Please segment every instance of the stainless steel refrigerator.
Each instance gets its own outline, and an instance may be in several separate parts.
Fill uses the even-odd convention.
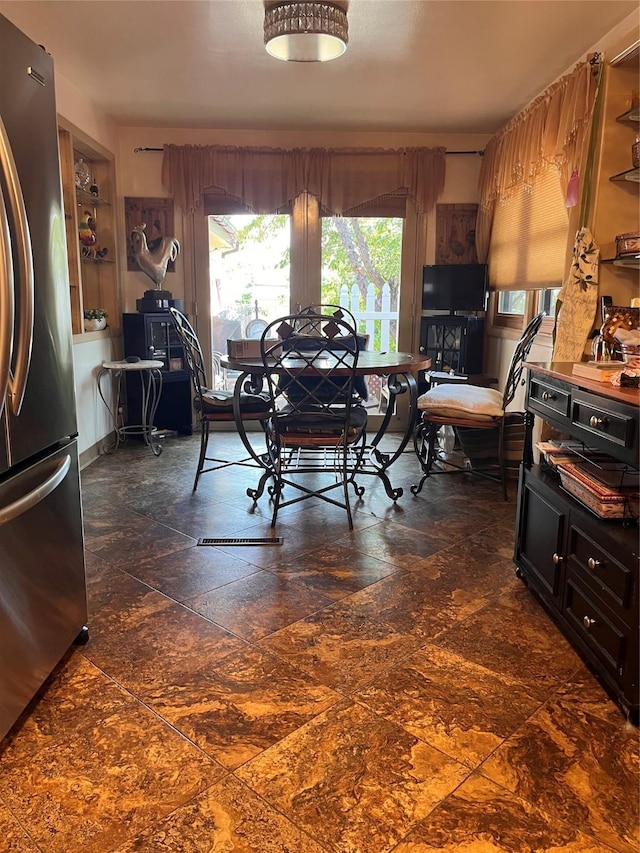
[[[5,735],[76,638],[85,640],[87,614],[82,517],[79,478],[67,259],[59,161],[53,63],[50,56],[0,15],[0,669],[0,739]]]

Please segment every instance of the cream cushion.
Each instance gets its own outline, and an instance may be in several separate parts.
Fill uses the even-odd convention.
[[[495,389],[463,384],[444,383],[437,385],[423,394],[418,399],[418,409],[436,416],[446,417],[489,420],[503,416],[503,395]]]

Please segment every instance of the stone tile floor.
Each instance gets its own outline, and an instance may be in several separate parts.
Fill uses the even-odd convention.
[[[275,546],[200,547],[198,537],[271,535],[268,495],[254,506],[244,490],[256,482],[255,470],[233,467],[204,475],[195,495],[191,490],[198,449],[197,437],[168,438],[159,459],[135,443],[99,459],[82,472],[90,611],[90,643],[69,652],[0,748],[0,851],[15,853],[163,853],[425,853],[431,851],[478,853],[630,853],[638,850],[638,732],[609,699],[524,584],[515,578],[511,559],[516,497],[504,504],[498,486],[458,475],[434,477],[417,498],[408,491],[419,469],[408,451],[394,467],[392,480],[406,492],[394,506],[379,483],[367,476],[363,501],[354,501],[355,529],[349,532],[344,511],[312,499],[282,511],[276,530],[285,542]],[[220,453],[241,454],[235,435],[214,435]]]

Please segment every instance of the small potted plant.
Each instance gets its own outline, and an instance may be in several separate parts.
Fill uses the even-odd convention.
[[[98,308],[92,308],[84,311],[84,328],[86,332],[103,330],[106,326],[106,321],[108,314],[104,309]]]

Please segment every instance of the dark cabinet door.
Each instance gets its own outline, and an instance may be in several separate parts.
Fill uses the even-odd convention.
[[[421,334],[420,351],[432,359],[432,370],[438,371],[450,369],[458,373],[481,374],[483,370],[483,347],[484,319],[473,316],[463,317],[451,316],[423,317],[421,321]]]
[[[564,542],[567,526],[567,515],[560,506],[536,487],[537,483],[525,480],[520,502],[520,512],[519,535],[516,548],[516,561],[527,577],[545,599],[550,600],[559,608],[561,603]]]

